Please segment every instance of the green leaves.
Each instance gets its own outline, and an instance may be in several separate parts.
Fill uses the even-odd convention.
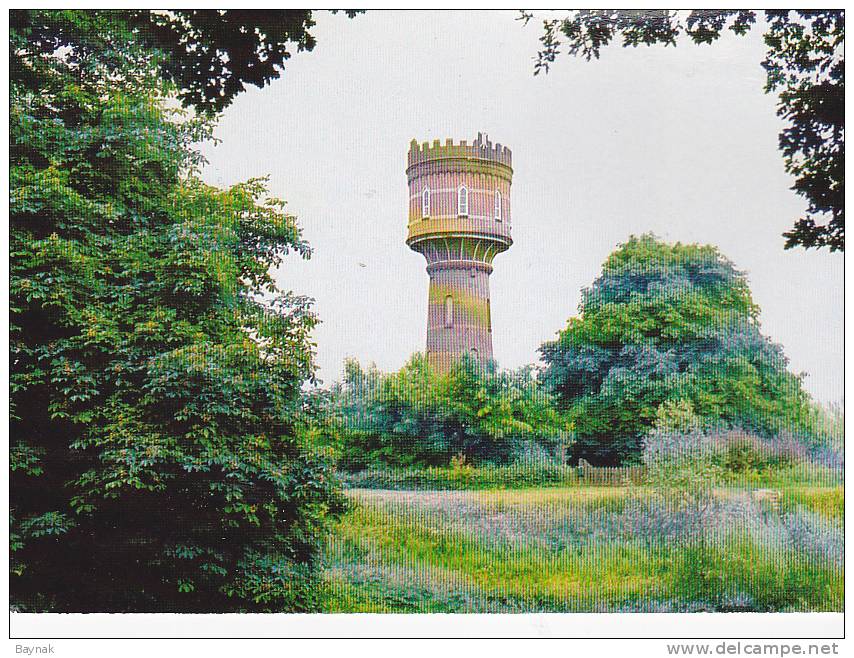
[[[133,23],[142,12],[26,12],[13,16],[14,55],[10,110],[11,252],[12,532],[16,553],[11,597],[20,609],[38,611],[278,611],[315,605],[311,591],[327,526],[343,507],[337,482],[314,444],[296,435],[304,382],[314,376],[310,331],[316,322],[309,299],[278,289],[269,272],[290,251],[310,255],[295,220],[278,200],[269,199],[263,178],[221,190],[204,184],[195,176],[200,157],[192,145],[207,134],[209,124],[165,109],[169,87],[152,75],[157,56],[140,48]],[[279,582],[291,572],[300,574],[303,586]],[[67,57],[54,57],[55,48],[72,44]],[[266,589],[271,564],[281,575]]]
[[[77,75],[94,75],[120,88],[132,81],[132,76],[158,75],[175,87],[184,103],[211,115],[227,106],[247,83],[261,87],[279,76],[285,60],[291,56],[288,45],[298,51],[313,49],[314,40],[309,31],[314,25],[311,10],[172,10],[166,13],[143,10],[14,10],[10,14],[12,52],[11,69],[16,78],[32,83],[50,67],[49,59],[57,49],[63,49],[69,71]]]
[[[22,520],[19,526],[20,535],[23,540],[40,538],[65,534],[77,524],[66,515],[60,512],[53,511],[35,516],[28,517]]]
[[[336,413],[341,416],[342,464],[350,469],[379,464],[404,465],[447,465],[453,457],[482,462],[506,462],[522,451],[527,443],[536,442],[551,448],[562,438],[568,442],[569,425],[553,408],[549,396],[537,385],[530,368],[514,372],[498,372],[493,364],[485,366],[465,356],[446,375],[432,371],[423,355],[417,354],[399,372],[384,374],[373,369],[364,372],[355,361],[347,364],[343,388],[336,390]]]
[[[806,213],[785,234],[785,247],[827,248],[831,251],[844,251],[844,12],[839,10],[796,11],[786,9],[765,11],[767,28],[763,38],[768,49],[762,64],[767,73],[765,92],[778,92],[777,114],[787,122],[779,137],[779,145],[787,172],[796,178],[792,189],[809,203]],[[748,10],[696,10],[688,12],[641,10],[574,10],[561,19],[543,20],[542,46],[536,57],[534,73],[547,72],[562,50],[588,60],[599,57],[601,50],[622,37],[622,47],[654,44],[675,45],[684,32],[695,44],[712,44],[728,30],[737,35],[745,35],[755,23],[755,13]],[[534,15],[524,11],[521,17],[526,24]]]
[[[541,346],[544,363],[543,382],[575,420],[578,455],[594,462],[614,463],[639,458],[641,437],[656,424],[679,424],[679,416],[694,416],[701,422],[746,426],[761,433],[801,430],[809,407],[799,379],[787,371],[783,351],[760,334],[757,309],[743,275],[713,247],[664,243],[649,235],[633,237],[606,259],[601,276],[583,293],[579,316],[572,318],[556,340]]]
[[[10,447],[10,469],[13,473],[18,471],[29,476],[38,476],[43,473],[42,458],[46,452],[43,448],[27,445],[22,442]]]

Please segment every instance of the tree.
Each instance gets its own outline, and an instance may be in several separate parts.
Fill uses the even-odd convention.
[[[784,234],[786,249],[798,246],[844,251],[844,12],[840,10],[799,11],[769,10],[765,12],[767,24],[764,40],[768,48],[763,65],[767,73],[765,92],[778,92],[779,100],[777,114],[788,122],[779,137],[779,146],[784,158],[786,171],[795,177],[794,191],[808,201],[807,213],[796,221],[792,229]],[[565,44],[567,54],[590,59],[599,57],[602,49],[621,37],[623,47],[654,44],[675,45],[684,32],[695,44],[711,44],[727,30],[738,35],[745,35],[755,23],[755,12],[742,10],[700,10],[684,13],[667,10],[582,10],[572,12],[563,19],[546,19],[534,73],[547,72]],[[522,13],[525,23],[533,17],[530,13]]]
[[[336,389],[337,412],[342,430],[342,463],[345,468],[357,469],[372,465],[389,464],[399,466],[447,465],[453,457],[463,458],[468,462],[506,462],[519,453],[526,442],[535,442],[551,448],[567,434],[567,423],[555,412],[550,399],[534,379],[530,367],[514,372],[499,372],[494,363],[483,365],[465,356],[447,373],[439,373],[432,370],[423,355],[416,353],[400,371],[385,375],[374,368],[365,371],[355,362],[348,362],[345,371],[345,382]]]
[[[576,422],[576,457],[607,464],[636,460],[641,454],[643,437],[654,427],[682,430],[681,424],[736,425],[768,435],[780,431],[799,431],[809,417],[809,400],[798,377],[786,371],[787,361],[780,347],[761,335],[758,319],[759,310],[752,300],[746,279],[715,247],[664,243],[650,235],[632,238],[609,256],[592,287],[583,291],[578,316],[571,319],[555,341],[547,342],[539,348],[545,365],[541,381]]]
[[[269,272],[290,251],[310,255],[296,224],[279,200],[268,199],[263,181],[255,180],[223,190],[204,185],[196,175],[200,157],[192,145],[209,134],[210,123],[165,107],[176,88],[159,78],[155,54],[113,12],[29,12],[26,27],[16,15],[10,36],[14,63],[10,92],[10,154],[11,604],[22,611],[197,612],[312,610],[317,607],[319,555],[328,525],[344,504],[327,460],[299,433],[302,385],[313,376],[310,300],[279,290]],[[62,39],[51,41],[31,26],[61,24]]]
[[[61,49],[68,49],[66,61],[78,67],[87,67],[87,60],[95,58],[99,64],[113,70],[124,68],[123,60],[131,47],[157,66],[157,72],[164,79],[174,84],[183,102],[209,114],[222,110],[245,88],[244,82],[261,87],[280,76],[285,61],[291,57],[290,44],[298,51],[313,51],[316,41],[309,31],[315,24],[312,10],[192,10],[159,11],[141,10],[11,10],[10,15],[11,44],[10,53],[11,77],[37,91],[39,81],[37,59],[48,66],[54,53]],[[357,12],[348,11],[347,16],[353,17]]]

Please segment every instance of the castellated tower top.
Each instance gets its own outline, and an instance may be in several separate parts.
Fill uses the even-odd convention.
[[[498,143],[494,144],[489,140],[487,135],[479,132],[477,138],[471,145],[465,139],[456,144],[453,139],[447,138],[444,144],[437,140],[420,144],[414,138],[410,143],[410,147],[408,155],[408,166],[412,166],[423,162],[447,159],[465,159],[490,161],[512,167],[512,154],[509,148]]]

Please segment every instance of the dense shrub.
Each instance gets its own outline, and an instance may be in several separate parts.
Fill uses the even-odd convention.
[[[341,467],[354,471],[371,465],[412,466],[444,466],[455,458],[469,464],[508,463],[536,445],[558,456],[569,442],[568,424],[555,411],[549,397],[538,385],[529,367],[516,372],[499,372],[493,364],[483,365],[464,357],[446,374],[433,371],[422,355],[415,355],[400,371],[386,375],[373,368],[364,371],[355,361],[347,363],[344,382],[335,388],[333,414],[337,419]]]
[[[456,464],[442,467],[372,468],[344,474],[342,478],[346,487],[356,488],[410,490],[414,489],[437,490],[513,489],[549,486],[576,486],[579,482],[577,468],[552,462],[538,463],[517,462],[505,465],[482,465],[475,467]]]
[[[828,458],[828,447],[821,441],[784,434],[771,437],[762,436],[738,429],[722,430],[695,427],[680,432],[654,429],[645,439],[644,462],[654,461],[659,472],[687,469],[710,469],[705,475],[727,483],[754,484],[769,483],[788,474],[804,473],[808,479],[832,480],[835,472],[837,479],[842,473],[841,462]],[[795,480],[804,480],[801,475]]]
[[[841,464],[827,458],[827,448],[823,443],[786,434],[770,437],[762,436],[739,429],[729,429],[719,430],[695,427],[680,432],[657,429],[650,432],[644,440],[645,450],[643,459],[645,463],[655,462],[659,471],[687,468],[708,468],[714,471],[714,476],[722,481],[738,481],[742,483],[758,482],[797,470],[811,470],[817,473],[836,471],[841,475]]]
[[[809,456],[805,445],[787,436],[767,438],[736,431],[731,431],[716,437],[713,461],[729,474],[740,476],[756,475],[776,469],[790,466],[797,462],[807,460]]]

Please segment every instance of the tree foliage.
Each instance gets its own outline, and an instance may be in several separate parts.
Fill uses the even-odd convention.
[[[795,11],[785,10],[767,10],[764,40],[768,50],[762,64],[767,73],[765,91],[778,93],[777,113],[787,124],[779,135],[779,146],[784,158],[786,171],[795,177],[794,191],[808,201],[807,213],[796,221],[792,229],[784,234],[786,248],[797,246],[844,250],[844,12],[840,10]],[[541,49],[536,59],[535,73],[546,72],[564,47],[567,54],[588,59],[599,58],[601,49],[619,39],[624,47],[656,44],[675,45],[683,34],[697,44],[711,44],[727,31],[740,35],[746,34],[756,22],[755,12],[743,10],[697,10],[686,13],[667,10],[581,10],[571,12],[563,18],[544,20]],[[533,16],[526,13],[522,15],[526,22]]]
[[[315,25],[312,10],[240,10],[174,9],[167,11],[133,10],[13,10],[9,13],[12,42],[10,65],[12,77],[36,90],[41,78],[30,75],[37,60],[48,67],[54,53],[65,48],[66,63],[85,68],[92,57],[112,71],[126,68],[123,60],[131,46],[157,66],[157,74],[174,84],[184,103],[211,114],[224,108],[249,84],[262,87],[279,76],[293,49],[298,52],[313,50],[316,42],[309,30]]]
[[[788,372],[783,350],[760,333],[757,308],[750,295],[746,277],[713,247],[664,243],[649,235],[633,237],[607,258],[600,276],[583,292],[578,316],[571,319],[555,341],[545,343],[540,350],[544,363],[543,382],[575,421],[577,455],[595,463],[616,463],[638,458],[642,448],[642,438],[652,427],[680,430],[700,424],[737,425],[766,434],[800,428],[809,414],[808,399],[798,377]]]
[[[554,450],[567,436],[568,425],[554,410],[548,395],[537,384],[529,367],[515,372],[499,372],[493,364],[484,366],[464,356],[446,375],[432,370],[423,355],[415,354],[399,372],[384,374],[373,368],[363,370],[356,361],[347,362],[344,381],[335,391],[335,417],[339,419],[339,429],[343,439],[341,464],[346,468],[355,469],[381,464],[401,466],[418,465],[446,465],[455,457],[470,463],[488,462],[499,463],[506,462],[519,453],[527,443],[537,443]]]
[[[116,15],[99,12],[29,12],[30,28],[14,17],[11,38],[14,62],[10,93],[10,158],[11,600],[16,609],[31,611],[272,611],[313,609],[319,550],[329,521],[343,504],[324,455],[300,437],[301,385],[314,373],[309,332],[316,322],[306,299],[279,290],[269,273],[289,251],[309,255],[295,221],[280,201],[268,199],[263,181],[255,180],[223,190],[204,185],[195,174],[201,158],[191,145],[209,133],[209,124],[164,107],[175,87],[162,83],[145,42],[117,27]],[[49,40],[31,29],[55,20],[76,31],[73,39]],[[84,46],[52,52],[69,41]]]

